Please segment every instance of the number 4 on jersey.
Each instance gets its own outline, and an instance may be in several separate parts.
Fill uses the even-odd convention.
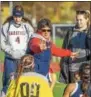
[[[19,45],[20,41],[20,38],[18,37],[17,36],[15,40]]]

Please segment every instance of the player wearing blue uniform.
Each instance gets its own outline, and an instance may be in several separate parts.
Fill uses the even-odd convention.
[[[32,27],[29,23],[28,20],[27,21],[24,17],[24,12],[22,7],[18,5],[16,5],[13,9],[13,11],[12,16],[7,19],[3,25],[1,35],[1,48],[5,53],[4,69],[3,82],[3,87],[2,91],[5,92],[2,94],[6,93],[6,92],[10,78],[14,73],[15,71],[16,73],[17,67],[18,62],[23,55],[25,55],[27,47],[27,44],[31,35],[34,31]]]
[[[91,80],[90,69],[90,65],[86,63],[83,63],[81,66],[79,71],[80,81],[76,82],[77,83],[72,83],[68,85],[64,93],[64,96],[62,97],[91,97],[91,85],[90,78]]]

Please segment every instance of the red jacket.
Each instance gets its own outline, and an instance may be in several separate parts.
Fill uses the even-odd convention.
[[[51,54],[55,56],[60,57],[70,56],[71,55],[71,51],[69,50],[64,49],[56,47],[56,45],[52,43],[51,46],[50,50],[51,48]],[[40,42],[40,39],[38,38],[34,38],[30,40],[29,43],[29,47],[34,53],[38,53],[42,51],[41,50],[39,46]]]

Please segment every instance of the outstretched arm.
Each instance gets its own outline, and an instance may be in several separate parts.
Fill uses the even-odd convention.
[[[59,57],[64,57],[69,56],[73,58],[77,56],[77,53],[71,52],[70,50],[66,49],[64,49],[56,47],[56,45],[52,44],[51,49],[52,55]]]

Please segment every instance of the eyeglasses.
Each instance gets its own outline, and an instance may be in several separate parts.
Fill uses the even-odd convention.
[[[43,33],[44,32],[51,32],[51,29],[41,29]]]

